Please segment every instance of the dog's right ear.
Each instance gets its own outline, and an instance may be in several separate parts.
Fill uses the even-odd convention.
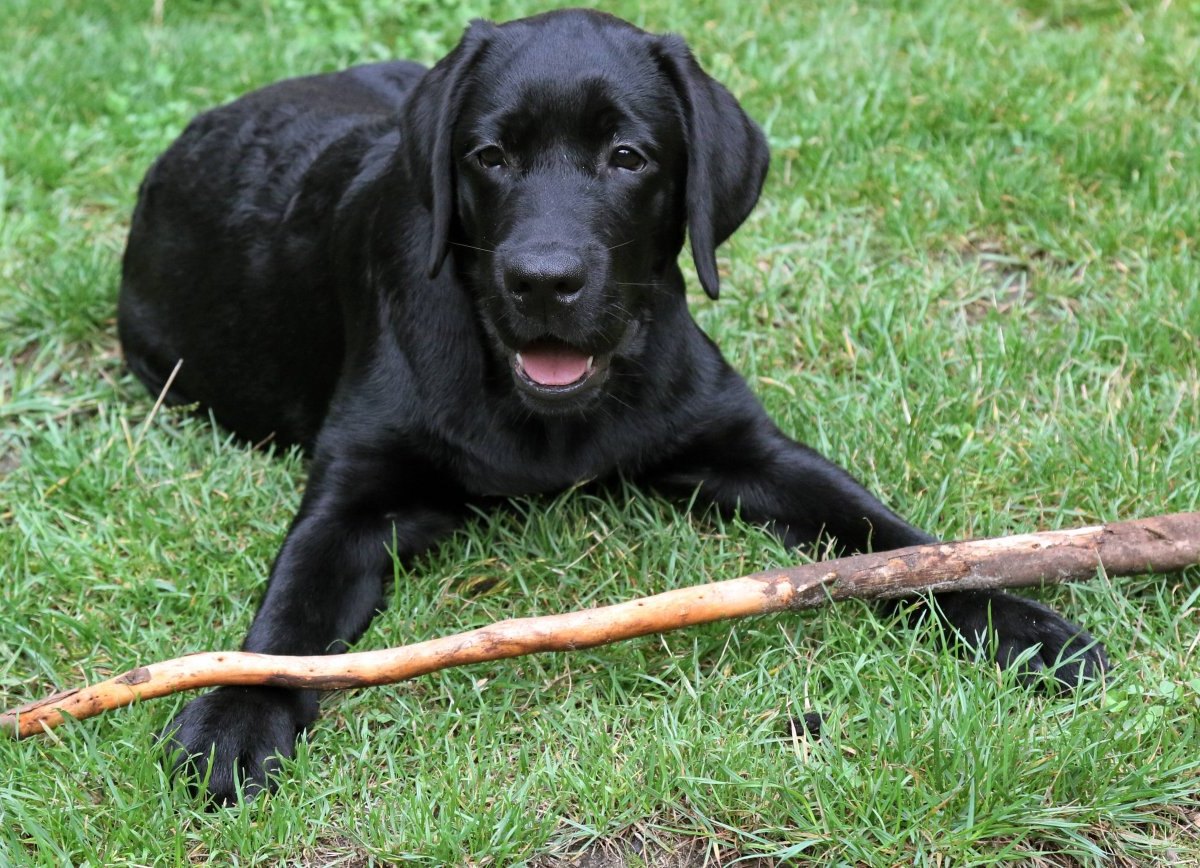
[[[495,30],[495,25],[485,20],[473,20],[456,47],[423,76],[412,92],[403,109],[403,148],[409,176],[422,203],[432,214],[431,236],[427,268],[430,279],[437,276],[448,252],[449,233],[455,198],[455,156],[452,152],[454,124],[462,105],[465,83]]]

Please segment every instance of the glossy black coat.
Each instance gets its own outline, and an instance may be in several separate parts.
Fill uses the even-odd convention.
[[[687,231],[702,287],[717,296],[716,247],[740,225],[758,198],[769,160],[765,138],[728,92],[700,69],[681,39],[651,35],[600,12],[563,11],[498,26],[476,21],[455,50],[430,71],[408,62],[384,63],[274,84],[198,117],[151,169],[141,188],[124,262],[119,311],[120,337],[131,368],[155,394],[182,358],[169,400],[200,405],[249,442],[301,443],[313,456],[308,484],[243,647],[282,655],[333,653],[355,641],[381,606],[393,538],[402,559],[427,549],[455,527],[469,505],[497,496],[548,492],[616,474],[769,525],[793,545],[828,535],[844,550],[883,549],[930,541],[828,460],[782,434],[689,314],[677,259]],[[225,687],[190,702],[167,729],[180,763],[210,769],[209,792],[222,801],[236,797],[235,774],[256,790],[318,711],[314,692]],[[974,642],[992,626],[1000,662],[1040,643],[1033,667],[1051,667],[1064,651],[1078,656],[1056,673],[1065,684],[1104,668],[1103,653],[1083,631],[1031,600],[991,593],[940,597],[943,617]],[[593,356],[593,375],[568,389],[542,389],[522,375],[518,352],[546,339]]]

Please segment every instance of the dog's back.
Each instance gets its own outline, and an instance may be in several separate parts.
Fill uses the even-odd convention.
[[[124,259],[118,314],[119,333],[130,367],[153,393],[160,393],[178,362],[183,361],[167,396],[171,403],[198,403],[240,436],[255,442],[273,435],[276,442],[310,445],[324,415],[341,367],[343,348],[341,316],[327,254],[332,215],[368,151],[396,135],[393,121],[408,91],[426,70],[416,63],[392,62],[358,67],[345,72],[292,79],[271,85],[197,117],[149,171],[141,186]]]

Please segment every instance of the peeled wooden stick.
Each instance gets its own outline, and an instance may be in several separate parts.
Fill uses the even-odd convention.
[[[20,738],[40,733],[61,723],[65,713],[80,720],[136,701],[219,684],[339,689],[393,683],[451,667],[542,652],[574,650],[715,621],[810,607],[848,598],[890,598],[928,591],[973,590],[1023,586],[1092,578],[1100,567],[1110,576],[1173,572],[1200,563],[1200,513],[1182,513],[1100,526],[913,547],[761,572],[739,578],[679,589],[623,603],[564,614],[506,620],[476,630],[396,648],[336,655],[293,657],[240,652],[199,653],[139,667],[92,686],[64,691],[0,715],[0,732]]]

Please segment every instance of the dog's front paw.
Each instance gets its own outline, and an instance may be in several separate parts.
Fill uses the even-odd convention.
[[[173,772],[187,776],[193,792],[205,790],[208,798],[220,804],[231,804],[239,799],[239,786],[243,795],[249,799],[273,785],[272,778],[278,770],[279,760],[293,756],[296,738],[316,716],[318,698],[310,691],[253,687],[222,687],[189,702],[163,731],[160,737]]]
[[[1109,666],[1103,646],[1083,629],[1067,620],[1050,608],[1035,601],[1001,592],[954,592],[934,595],[937,605],[945,622],[971,647],[986,647],[994,651],[996,660],[1004,669],[1019,665],[1022,678],[1030,682],[1041,681],[1045,675],[1052,675],[1060,690],[1075,689],[1081,682],[1100,678]],[[1020,659],[1029,649],[1035,649],[1027,660]]]

